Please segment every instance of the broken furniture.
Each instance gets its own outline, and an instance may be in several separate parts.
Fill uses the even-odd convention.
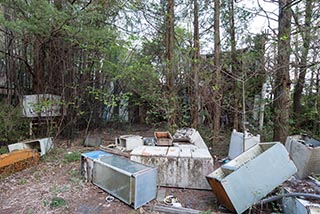
[[[281,143],[261,143],[254,146],[234,159],[228,162],[207,176],[208,181],[212,189],[220,203],[230,210],[239,213],[243,212],[293,175],[297,170],[286,149]]]
[[[39,152],[41,157],[42,156],[45,155],[49,150],[53,148],[53,138],[49,137],[49,138],[36,139],[32,140],[28,140],[20,142],[14,144],[8,145],[8,148],[10,152],[17,150],[30,149],[35,150]]]
[[[157,186],[157,169],[155,168],[148,167],[142,164],[136,163],[120,156],[113,155],[111,156],[104,156],[98,159],[94,159],[93,168],[93,183],[97,186],[101,188],[129,205],[133,206],[135,210],[150,201],[156,198]]]
[[[320,142],[314,139],[304,136],[299,135],[296,135],[292,136],[288,136],[285,145],[290,155],[298,170],[296,174],[297,178],[302,179],[307,177],[313,173],[316,174],[320,174]]]
[[[159,146],[172,146],[173,144],[173,139],[170,133],[168,132],[161,132],[157,131],[159,132],[154,132],[154,136],[156,140],[156,145]]]
[[[34,151],[30,149],[26,149],[22,150],[19,150],[11,152],[6,154],[0,155],[0,174],[6,176],[30,167],[37,164],[39,161],[40,157],[39,153]]]
[[[123,135],[118,138],[117,137],[115,141],[116,146],[122,147],[125,148],[125,151],[131,151],[135,148],[144,145],[143,138],[142,136],[136,135]]]
[[[90,152],[89,152],[81,154],[81,158],[80,171],[82,175],[84,175],[86,181],[88,182],[92,182],[93,168],[93,164],[94,160],[103,156],[112,156],[112,154],[102,151],[92,151]]]
[[[231,159],[233,159],[245,151],[246,151],[255,145],[259,143],[260,143],[260,135],[255,136],[250,133],[246,131],[244,133],[238,132],[234,129],[233,130],[231,136],[229,149],[228,156]]]
[[[213,160],[208,150],[196,147],[195,145],[181,145],[174,143],[174,146],[144,146],[134,149],[130,154],[130,159],[134,161],[158,168],[158,184],[162,186],[201,189],[211,189],[205,178],[206,175],[213,171]]]

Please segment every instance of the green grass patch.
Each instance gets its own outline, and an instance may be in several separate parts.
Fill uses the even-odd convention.
[[[81,154],[79,152],[75,151],[74,151],[72,152],[71,152],[64,154],[63,159],[65,163],[69,163],[77,161],[80,161]]]
[[[50,206],[51,209],[54,209],[65,206],[66,204],[67,206],[67,202],[65,201],[66,200],[60,197],[53,197],[51,201],[49,206]]]

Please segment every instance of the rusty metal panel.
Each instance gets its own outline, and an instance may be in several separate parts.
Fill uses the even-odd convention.
[[[39,153],[36,152],[30,149],[23,149],[25,150],[20,150],[11,152],[6,154],[0,155],[0,174],[6,176],[30,167],[37,164],[39,161],[40,157]]]
[[[260,143],[219,168],[207,176],[207,178],[213,190],[220,202],[231,210],[239,213],[243,212],[270,192],[293,175],[297,170],[286,149],[281,143]],[[230,206],[229,200],[225,199],[228,197],[234,209]]]
[[[157,172],[156,168],[152,168],[126,159],[119,156],[114,155],[109,157],[102,157],[94,160],[93,175],[93,183],[104,190],[118,198],[124,202],[134,207],[135,209],[145,204],[150,201],[156,197],[157,176]]]

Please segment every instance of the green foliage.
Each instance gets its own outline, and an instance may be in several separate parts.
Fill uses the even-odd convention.
[[[50,204],[49,205],[51,209],[54,209],[68,205],[67,204],[67,202],[65,201],[66,200],[60,197],[53,197],[51,200]]]
[[[0,155],[3,154],[8,153],[8,151],[7,147],[3,146],[0,146]]]
[[[1,142],[12,143],[25,139],[28,137],[28,128],[29,128],[27,119],[23,118],[22,115],[22,109],[19,107],[15,107],[11,105],[6,104],[2,101],[0,104],[0,140]]]
[[[73,152],[69,152],[65,154],[64,153],[63,160],[64,158],[64,162],[69,163],[77,161],[80,161],[81,154],[80,153],[76,151],[71,151]]]

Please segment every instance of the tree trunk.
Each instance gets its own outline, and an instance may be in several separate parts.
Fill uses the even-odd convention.
[[[312,1],[306,1],[305,18],[305,32],[301,32],[303,40],[303,48],[301,58],[301,60],[299,64],[299,77],[294,89],[293,100],[293,108],[294,116],[296,120],[297,124],[296,124],[298,127],[301,121],[299,118],[301,118],[301,96],[303,91],[305,80],[306,73],[307,69],[307,57],[309,52],[310,44],[311,23],[312,9]]]
[[[214,90],[215,88],[213,100],[214,98],[213,123],[213,131],[214,139],[218,139],[220,132],[220,128],[221,106],[222,93],[221,84],[221,76],[220,55],[220,31],[219,27],[220,21],[220,1],[218,0],[214,0],[214,62],[215,70],[214,74],[215,74],[213,82],[215,83],[214,88]]]
[[[168,101],[169,106],[168,107],[169,111],[168,114],[168,118],[169,126],[175,125],[176,123],[176,96],[174,87],[175,77],[174,53],[174,0],[168,0],[167,5],[166,22],[165,20],[166,26],[165,41],[166,55],[165,53],[166,67],[166,72],[168,83],[168,96],[169,103]]]
[[[199,36],[199,32],[198,11],[198,1],[194,0],[194,43],[193,70],[193,82],[192,80],[194,87],[193,92],[192,115],[192,123],[194,128],[198,128],[199,118],[200,103],[199,86],[199,67],[200,53]]]
[[[230,17],[230,29],[231,49],[231,71],[234,78],[234,86],[233,84],[234,92],[234,113],[233,128],[237,130],[239,130],[239,111],[238,107],[240,106],[239,104],[240,90],[238,86],[237,77],[239,73],[239,69],[237,57],[236,48],[235,32],[234,17],[234,4],[233,0],[229,0],[230,9],[229,7]]]
[[[278,39],[278,68],[276,72],[274,102],[274,132],[273,141],[279,141],[285,143],[286,138],[288,135],[289,121],[289,102],[290,80],[289,73],[290,51],[290,43],[291,23],[291,19],[292,15],[291,13],[290,6],[291,0],[279,0],[279,18],[278,22],[279,26]]]

